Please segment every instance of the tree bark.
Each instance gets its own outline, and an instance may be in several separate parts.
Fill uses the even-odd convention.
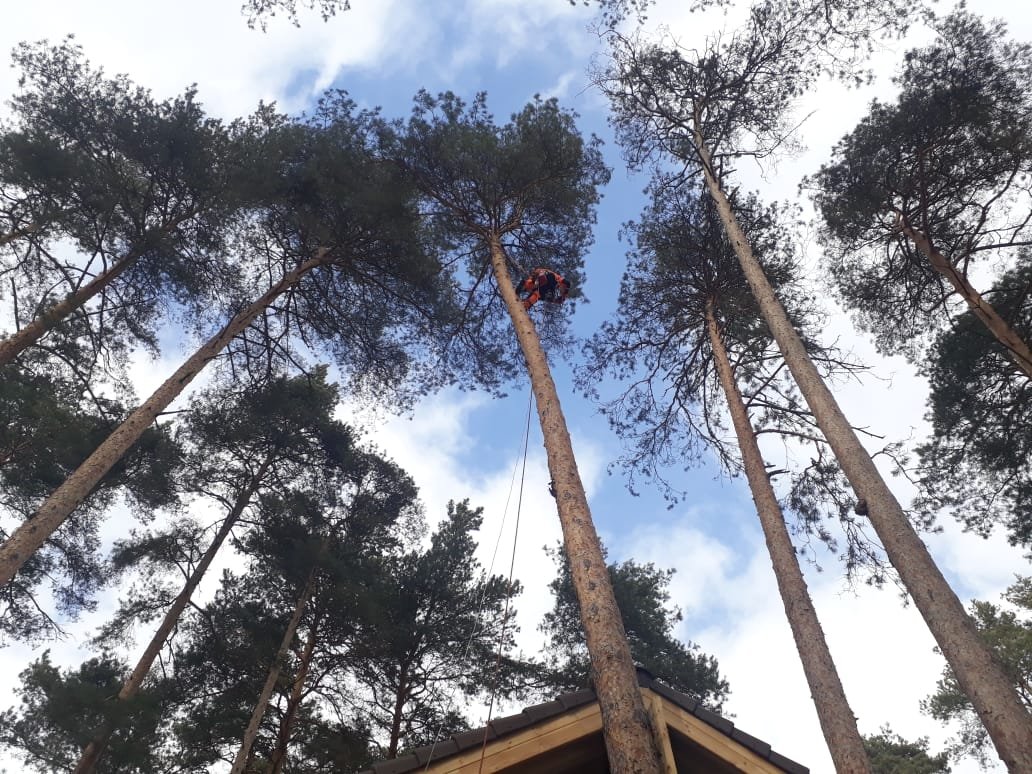
[[[294,612],[289,622],[278,650],[272,663],[266,680],[258,699],[231,770],[231,774],[243,774],[246,765],[273,692],[279,679],[283,663],[286,659],[297,628],[314,589],[318,568],[314,566],[297,601]]]
[[[403,668],[400,672],[391,724],[386,758],[389,760],[397,757],[399,747],[403,712],[408,690],[407,680],[408,676],[407,669]]]
[[[103,477],[139,438],[155,419],[187,386],[206,365],[212,360],[276,298],[298,282],[305,273],[325,262],[327,250],[320,250],[317,255],[290,271],[261,297],[235,316],[222,330],[202,346],[110,435],[65,481],[40,507],[34,515],[20,525],[0,549],[0,586],[8,583],[24,563],[85,499]]]
[[[904,224],[901,233],[910,238],[936,271],[950,282],[955,291],[963,298],[972,312],[1010,354],[1013,361],[1028,377],[1032,379],[1032,351],[1022,338],[973,287],[964,275],[948,258],[935,248],[926,235],[911,226]]]
[[[231,510],[180,592],[173,602],[134,669],[117,694],[116,701],[128,701],[136,695],[155,660],[221,546],[247,507],[275,456],[271,454],[264,460],[247,485],[238,495]],[[91,774],[95,769],[115,730],[115,726],[106,724],[85,747],[73,774]]]
[[[1010,772],[1032,773],[1032,718],[1023,706],[1007,676],[930,555],[814,365],[769,282],[733,212],[731,204],[714,175],[711,157],[701,134],[696,127],[695,144],[703,169],[705,182],[763,316],[807,404],[856,493],[868,503],[870,521],[892,563],[964,691],[970,699]]]
[[[296,716],[304,694],[304,687],[317,641],[318,621],[314,621],[311,627],[302,653],[297,675],[294,681],[285,714],[281,721],[276,748],[270,757],[271,770],[270,774],[281,774],[287,759],[290,737]]]
[[[0,247],[4,246],[22,237],[36,233],[41,229],[38,223],[31,223],[21,228],[14,229],[4,234],[0,235]]]
[[[507,307],[526,361],[535,397],[564,538],[564,544],[578,601],[603,721],[603,729],[610,769],[615,774],[661,774],[662,766],[658,745],[641,694],[627,639],[577,467],[569,434],[548,364],[532,321],[517,296],[508,271],[504,251],[496,233],[487,239],[496,281]]]
[[[113,266],[57,303],[48,308],[28,324],[10,336],[0,341],[0,367],[12,361],[23,351],[41,338],[62,320],[104,290],[116,279],[139,260],[142,254],[141,249],[127,254]]]
[[[764,534],[780,594],[820,722],[836,771],[854,774],[871,774],[870,763],[814,607],[775,493],[768,477],[753,427],[732,370],[719,326],[710,303],[706,311],[707,328],[719,381],[725,396],[741,452],[746,476]]]

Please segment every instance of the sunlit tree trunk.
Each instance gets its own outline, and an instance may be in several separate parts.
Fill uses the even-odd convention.
[[[124,257],[108,269],[57,303],[47,308],[34,319],[15,333],[0,341],[0,366],[11,362],[23,351],[41,338],[56,325],[105,289],[136,262],[143,252],[137,251]]]
[[[247,507],[273,460],[271,453],[261,464],[246,487],[238,495],[232,508],[181,590],[173,602],[137,664],[117,695],[116,701],[128,701],[138,694],[145,678],[218,551]],[[107,725],[86,745],[73,774],[89,774],[94,771],[115,730],[115,726]]]
[[[577,467],[569,434],[546,358],[532,321],[519,300],[509,274],[505,253],[496,234],[488,238],[492,265],[498,287],[506,304],[525,358],[535,398],[564,537],[565,550],[570,563],[573,585],[577,595],[591,663],[595,690],[599,700],[610,770],[616,774],[647,772],[657,774],[662,771],[659,749],[641,695],[625,632]]]
[[[318,568],[313,568],[302,591],[297,600],[294,612],[285,631],[281,644],[271,664],[265,683],[259,696],[231,770],[231,774],[243,774],[246,765],[273,692],[279,680],[283,664],[287,659],[296,631],[315,586]]]
[[[741,452],[745,473],[765,537],[778,587],[818,716],[836,771],[860,774],[870,774],[871,768],[854,716],[848,702],[805,582],[781,509],[767,473],[755,434],[733,372],[711,301],[706,310],[707,327],[718,378],[725,396]]]
[[[1029,346],[1022,338],[973,287],[955,265],[932,244],[925,234],[904,223],[901,233],[910,238],[936,271],[948,281],[954,289],[964,300],[972,312],[1008,352],[1015,363],[1028,377],[1032,379],[1032,351]]]
[[[222,350],[279,296],[299,282],[303,275],[324,262],[327,251],[321,249],[317,255],[290,271],[261,297],[235,316],[222,330],[202,346],[110,435],[65,481],[39,508],[34,515],[19,526],[0,549],[0,585],[10,582],[16,572],[85,499],[103,477],[131,447],[158,416]]]
[[[816,421],[858,496],[867,502],[871,522],[891,562],[929,628],[940,649],[985,726],[1002,760],[1012,772],[1032,773],[1032,718],[1022,705],[1016,691],[927,550],[817,370],[768,280],[733,212],[732,206],[715,176],[711,156],[698,127],[700,123],[696,115],[695,146],[701,160],[705,182],[764,319]]]

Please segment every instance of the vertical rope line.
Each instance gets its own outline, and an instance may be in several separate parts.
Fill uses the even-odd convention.
[[[487,577],[491,576],[503,534],[509,506],[515,486],[516,474],[520,467],[518,455],[514,467],[498,533],[487,572]],[[523,475],[521,479],[517,502],[517,521],[516,530],[518,535],[519,511],[522,500],[523,480],[525,475],[527,451],[529,443],[529,431],[533,405],[533,391],[528,397],[528,404],[526,424],[523,441]],[[443,717],[435,730],[426,765],[424,771],[428,770],[443,726]],[[467,640],[460,663],[464,664],[468,662],[469,655],[473,641],[479,630],[475,625]],[[482,611],[487,591],[486,584],[481,593],[475,608],[479,616]],[[512,563],[510,569],[510,583],[511,585]],[[506,605],[509,605],[507,596]]]
[[[515,527],[505,603],[501,630],[499,636],[496,656],[494,679],[489,701],[488,713],[484,731],[478,774],[482,774],[485,760],[489,729],[498,687],[498,679],[506,629],[508,622],[510,604],[512,597],[512,584],[518,539],[523,492],[529,443],[529,434],[533,396],[531,391],[531,399],[528,405],[527,419],[524,440],[523,462],[517,501]]]

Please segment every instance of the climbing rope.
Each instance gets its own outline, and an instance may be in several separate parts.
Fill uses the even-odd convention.
[[[498,687],[498,679],[506,629],[508,622],[510,603],[512,596],[512,584],[519,530],[522,501],[526,469],[533,391],[528,406],[526,427],[524,435],[524,443],[521,478],[516,510],[516,519],[504,611],[498,641],[493,683],[489,699],[488,713],[484,730],[478,774],[482,774],[485,759],[489,728]]]
[[[507,594],[504,621],[508,616],[508,608],[511,597],[512,578],[515,559],[516,541],[518,533],[529,441],[529,434],[533,403],[533,392],[529,396],[526,422],[522,442],[522,471],[517,499],[516,518],[516,527],[513,543],[513,553],[511,561],[508,584],[509,594]],[[498,533],[487,571],[487,578],[491,577],[503,534],[515,485],[517,472],[521,469],[519,454],[516,459]],[[443,718],[436,728],[424,771],[428,770],[432,760],[434,750],[439,739],[443,725]],[[467,640],[460,663],[467,664],[472,644],[480,630],[475,626]],[[482,613],[487,591],[486,583],[475,606],[478,620]],[[491,691],[488,719],[490,723],[490,715],[494,700],[494,690]],[[486,741],[486,723],[485,725],[485,743]],[[502,635],[504,638],[504,622]]]

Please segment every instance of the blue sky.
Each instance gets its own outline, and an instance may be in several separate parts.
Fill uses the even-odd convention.
[[[20,41],[76,35],[88,58],[111,73],[123,72],[161,97],[173,95],[194,81],[209,112],[227,119],[250,112],[260,100],[276,100],[285,111],[304,111],[327,87],[344,88],[363,106],[382,106],[387,116],[405,116],[417,89],[450,90],[468,98],[482,89],[499,120],[518,109],[533,95],[554,96],[581,115],[580,129],[602,136],[613,177],[599,210],[595,242],[586,261],[586,303],[578,303],[572,332],[587,337],[615,310],[626,245],[616,240],[620,224],[639,215],[645,178],[627,173],[606,124],[606,103],[590,86],[587,72],[600,41],[588,28],[594,11],[559,0],[352,0],[353,9],[324,23],[315,15],[303,13],[299,29],[274,19],[266,33],[248,30],[234,0],[165,2],[38,0],[8,9],[0,35],[0,51]],[[832,770],[789,634],[747,490],[740,480],[728,481],[711,462],[673,475],[693,495],[671,510],[654,492],[630,497],[619,474],[605,471],[621,447],[591,403],[575,393],[571,381],[577,358],[554,363],[555,374],[597,524],[613,559],[633,558],[676,569],[673,600],[686,614],[678,633],[717,657],[733,691],[727,707],[741,727],[819,773]],[[524,385],[515,385],[505,400],[455,391],[431,397],[410,416],[396,418],[386,410],[364,416],[369,436],[415,475],[432,519],[442,514],[447,499],[467,497],[487,510],[481,553],[486,563],[499,531],[528,404]],[[905,736],[929,735],[938,746],[946,732],[919,712],[917,702],[933,689],[942,664],[919,617],[892,590],[847,592],[835,561],[824,556],[824,573],[808,572],[814,599],[862,732],[871,733],[887,722]],[[768,198],[793,198],[799,179],[826,159],[832,143],[856,122],[871,96],[891,94],[890,74],[906,45],[896,44],[879,52],[877,84],[857,94],[829,84],[800,102],[800,116],[815,111],[801,129],[808,151],[762,169],[744,166],[741,178]],[[892,439],[922,436],[924,383],[903,360],[876,357],[868,341],[852,332],[848,319],[833,310],[826,332],[849,343],[874,369],[870,379],[837,389],[848,417]],[[521,601],[521,646],[533,652],[540,642],[534,627],[551,604],[545,588],[553,570],[539,548],[560,538],[537,426],[533,428],[516,572],[527,589]],[[944,533],[928,537],[930,548],[962,598],[995,598],[1028,563],[998,535],[987,542],[944,522]],[[720,14],[688,19],[677,0],[659,0],[648,25],[663,25],[686,44],[724,20]],[[143,397],[171,372],[191,345],[184,341],[153,361],[142,354],[133,361],[138,392]],[[1017,3],[976,0],[970,10],[1009,19],[1015,38],[1032,40],[1032,11]],[[55,659],[68,664],[81,662],[90,628],[112,608],[118,592],[109,592],[97,614],[73,629],[73,637],[55,648]],[[5,686],[36,653],[17,645],[2,652]],[[0,96],[14,93],[16,72],[0,68]],[[124,533],[128,524],[119,516],[105,526],[108,539]],[[508,556],[512,518],[507,518],[501,553]],[[162,338],[179,342],[180,332],[171,327]],[[955,772],[977,771],[966,763]]]

